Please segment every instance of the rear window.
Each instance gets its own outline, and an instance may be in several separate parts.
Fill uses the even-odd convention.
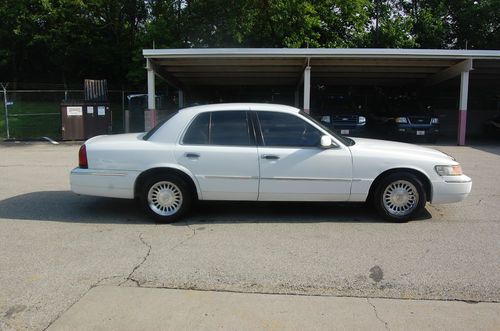
[[[250,133],[250,126],[247,111],[219,111],[217,112],[209,112],[200,114],[196,117],[187,130],[182,142],[183,144],[204,145],[235,146],[244,146],[255,145],[253,137]]]
[[[164,124],[174,116],[178,113],[177,111],[170,114],[165,118],[161,121],[153,128],[144,135],[142,139],[145,140],[149,140],[150,137]]]
[[[225,111],[223,112],[213,112],[211,116],[210,137],[210,144],[217,145],[246,146],[251,145],[251,143],[247,113],[243,111]]]
[[[191,124],[188,129],[184,137],[183,142],[184,144],[195,145],[203,145],[209,143],[209,133],[210,113],[202,113],[197,116]]]

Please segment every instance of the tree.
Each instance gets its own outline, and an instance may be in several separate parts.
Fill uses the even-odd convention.
[[[446,0],[412,0],[411,3],[405,3],[403,4],[406,14],[412,19],[412,33],[415,37],[416,46],[420,48],[446,48],[451,46],[451,41],[450,36],[451,28],[449,10]]]
[[[366,45],[371,47],[394,48],[412,48],[416,46],[415,38],[412,34],[412,20],[404,11],[403,3],[406,1],[402,0],[374,0],[371,9],[371,16],[373,19],[373,23],[370,29],[370,31],[365,42]]]
[[[453,44],[456,48],[498,49],[500,49],[500,0],[456,0],[449,3],[451,27],[451,36]]]
[[[142,84],[145,80],[142,48],[226,47],[354,47],[441,48],[469,48],[500,49],[500,0],[244,0],[10,0],[0,1],[0,77],[7,81],[80,83],[85,78],[106,78],[113,84]]]
[[[315,7],[319,14],[320,22],[319,35],[320,33],[319,46],[324,47],[360,47],[364,45],[366,37],[371,21],[371,16],[373,5],[370,0],[323,0],[314,2]]]
[[[39,32],[41,19],[43,15],[43,8],[40,2],[25,0],[5,0],[0,3],[0,42],[0,75],[14,82],[14,89],[17,81],[31,79],[36,71],[36,67],[44,69],[45,59],[42,55],[47,53],[45,46],[34,38]]]

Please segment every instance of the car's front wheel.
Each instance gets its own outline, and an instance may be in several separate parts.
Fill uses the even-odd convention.
[[[389,175],[380,182],[374,194],[374,203],[376,208],[383,217],[394,222],[406,222],[418,216],[424,210],[426,202],[426,193],[423,184],[414,174],[402,172]]]
[[[146,180],[142,188],[141,195],[141,203],[147,214],[158,222],[165,223],[170,223],[176,221],[186,214],[190,207],[192,202],[192,194],[188,184],[182,179],[174,175],[164,174],[154,176]]]

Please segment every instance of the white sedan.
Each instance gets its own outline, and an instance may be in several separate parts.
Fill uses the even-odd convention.
[[[138,198],[148,214],[159,222],[172,222],[185,215],[195,200],[284,201],[332,201],[372,202],[381,215],[392,221],[406,221],[414,218],[423,211],[427,200],[433,204],[459,202],[471,191],[472,180],[463,174],[461,167],[452,157],[436,150],[408,144],[368,139],[342,137],[337,135],[299,109],[287,106],[264,104],[214,104],[183,109],[171,115],[148,133],[99,136],[87,140],[79,150],[79,166],[72,171],[70,177],[72,191],[78,194],[131,199]]]

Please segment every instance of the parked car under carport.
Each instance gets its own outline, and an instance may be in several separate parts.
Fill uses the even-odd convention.
[[[438,138],[440,130],[440,122],[439,118],[433,111],[431,106],[427,105],[425,106],[416,99],[403,97],[397,97],[393,98],[389,98],[381,102],[378,102],[374,108],[374,112],[371,117],[372,123],[371,127],[375,134],[384,138],[396,140],[404,140],[423,139],[430,142],[436,142]]]
[[[338,134],[358,137],[365,136],[366,127],[367,123],[365,111],[363,107],[363,103],[350,95],[336,94],[328,95],[323,102],[320,110],[316,113],[314,117],[328,127]]]

